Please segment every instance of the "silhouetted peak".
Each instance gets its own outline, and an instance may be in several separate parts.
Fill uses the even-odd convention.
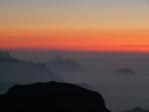
[[[2,51],[0,51],[0,62],[3,63],[9,63],[14,62],[12,63],[17,62],[23,62],[11,56],[8,52]]]
[[[55,71],[57,73],[58,72],[62,73],[60,72],[67,72],[65,73],[69,72],[67,73],[74,72],[72,73],[79,72],[85,72],[85,71],[82,67],[76,60],[68,58],[65,58],[61,56],[58,56],[54,58],[47,62],[47,65]]]
[[[23,91],[22,93],[30,92],[29,93],[31,94],[33,91],[35,94],[39,94],[35,92],[37,92],[37,91],[41,92],[45,92],[42,90],[46,90],[55,89],[53,90],[60,89],[66,89],[67,92],[72,92],[72,90],[76,91],[74,90],[79,91],[77,90],[82,91],[91,92],[91,91],[83,87],[78,86],[73,84],[64,83],[52,81],[51,82],[43,83],[38,83],[26,85],[16,85],[12,87],[8,90],[7,95],[10,95],[20,93],[19,91]],[[95,92],[93,92],[97,95],[99,93]],[[42,91],[39,90],[41,89]]]
[[[4,58],[2,57],[6,58],[4,57],[10,57],[10,54],[9,53],[4,51],[0,51],[0,58]]]
[[[131,70],[133,69],[126,68],[122,68],[124,69],[120,69],[116,71],[116,73],[121,74],[122,74],[135,75],[135,71]]]
[[[34,111],[39,112],[43,111],[43,112],[47,111],[56,112],[60,111],[65,112],[108,112],[110,111],[106,108],[105,103],[103,98],[99,93],[83,88],[73,84],[63,83],[53,82],[49,82],[47,83],[39,83],[27,85],[18,85],[14,86],[8,90],[8,91],[5,95],[1,95],[0,98],[0,104],[2,109],[5,109],[5,112],[15,111],[16,112],[21,112],[19,111],[23,110],[23,112],[32,112]]]
[[[51,71],[45,64],[37,63],[27,62],[19,60],[16,58],[10,55],[9,53],[4,51],[0,51],[0,81],[4,82],[7,81],[5,82],[25,83],[38,82],[53,81],[51,80],[58,81],[63,81],[60,77]]]
[[[77,62],[72,59],[65,58],[61,56],[57,56],[50,61],[52,62],[56,62],[54,63],[58,62],[56,63],[69,64],[73,64]]]

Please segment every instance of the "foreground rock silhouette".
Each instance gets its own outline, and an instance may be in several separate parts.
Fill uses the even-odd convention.
[[[17,85],[9,89],[7,93],[3,95],[0,96],[0,110],[3,112],[108,112],[110,111],[106,108],[105,103],[103,98],[99,93],[80,87],[72,84],[62,83],[52,82],[48,82],[50,83],[39,83],[28,85],[20,86],[22,85]]]

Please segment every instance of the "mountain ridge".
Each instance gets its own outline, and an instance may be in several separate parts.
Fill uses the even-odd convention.
[[[42,82],[51,80],[52,81],[62,81],[62,80],[58,75],[54,73],[45,65],[41,63],[37,63],[27,62],[20,60],[19,60],[16,58],[12,57],[9,53],[4,51],[0,51],[0,81],[7,82],[18,82],[16,83],[24,82],[22,83],[27,82],[29,83],[34,82],[40,82],[40,81]]]
[[[1,110],[4,110],[4,112],[8,112],[12,111],[19,112],[34,112],[32,111],[41,112],[45,112],[50,111],[55,112],[59,111],[66,112],[110,112],[107,108],[104,100],[101,94],[75,85],[73,84],[64,83],[54,82],[50,82],[46,83],[40,83],[25,85],[16,85],[10,88],[6,94],[0,95],[0,102]]]

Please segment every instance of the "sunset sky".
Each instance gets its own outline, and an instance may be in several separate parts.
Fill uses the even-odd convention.
[[[0,0],[0,49],[40,49],[73,50],[79,50],[112,51],[118,51],[141,52],[149,52],[149,0]]]

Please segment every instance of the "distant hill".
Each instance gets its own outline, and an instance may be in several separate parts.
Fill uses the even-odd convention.
[[[72,59],[68,59],[58,56],[54,58],[47,62],[46,65],[50,68],[56,73],[61,74],[61,73],[65,74],[66,72],[66,74],[77,73],[81,73],[85,72],[85,71],[80,64],[76,61]]]
[[[25,62],[17,59],[11,56],[8,52],[0,51],[0,83],[1,81],[4,82],[15,82],[17,83],[21,82],[26,83],[31,82],[29,83],[33,82],[37,82],[54,81],[62,81],[62,79],[54,73],[43,64],[28,62]]]
[[[141,108],[142,107],[137,107],[131,110],[125,111],[126,112],[149,112],[149,110]]]
[[[24,61],[22,61],[12,57],[9,53],[4,51],[0,51],[0,64],[3,63],[20,63]]]
[[[136,74],[135,71],[134,71],[131,69],[127,68],[123,68],[123,69],[116,70],[115,73],[125,75],[135,75]]]
[[[0,95],[0,107],[3,112],[51,112],[110,112],[106,107],[103,97],[98,93],[81,87],[74,85],[66,83],[48,82],[50,83],[39,83],[28,85],[17,85],[10,88],[6,94],[2,95]]]

